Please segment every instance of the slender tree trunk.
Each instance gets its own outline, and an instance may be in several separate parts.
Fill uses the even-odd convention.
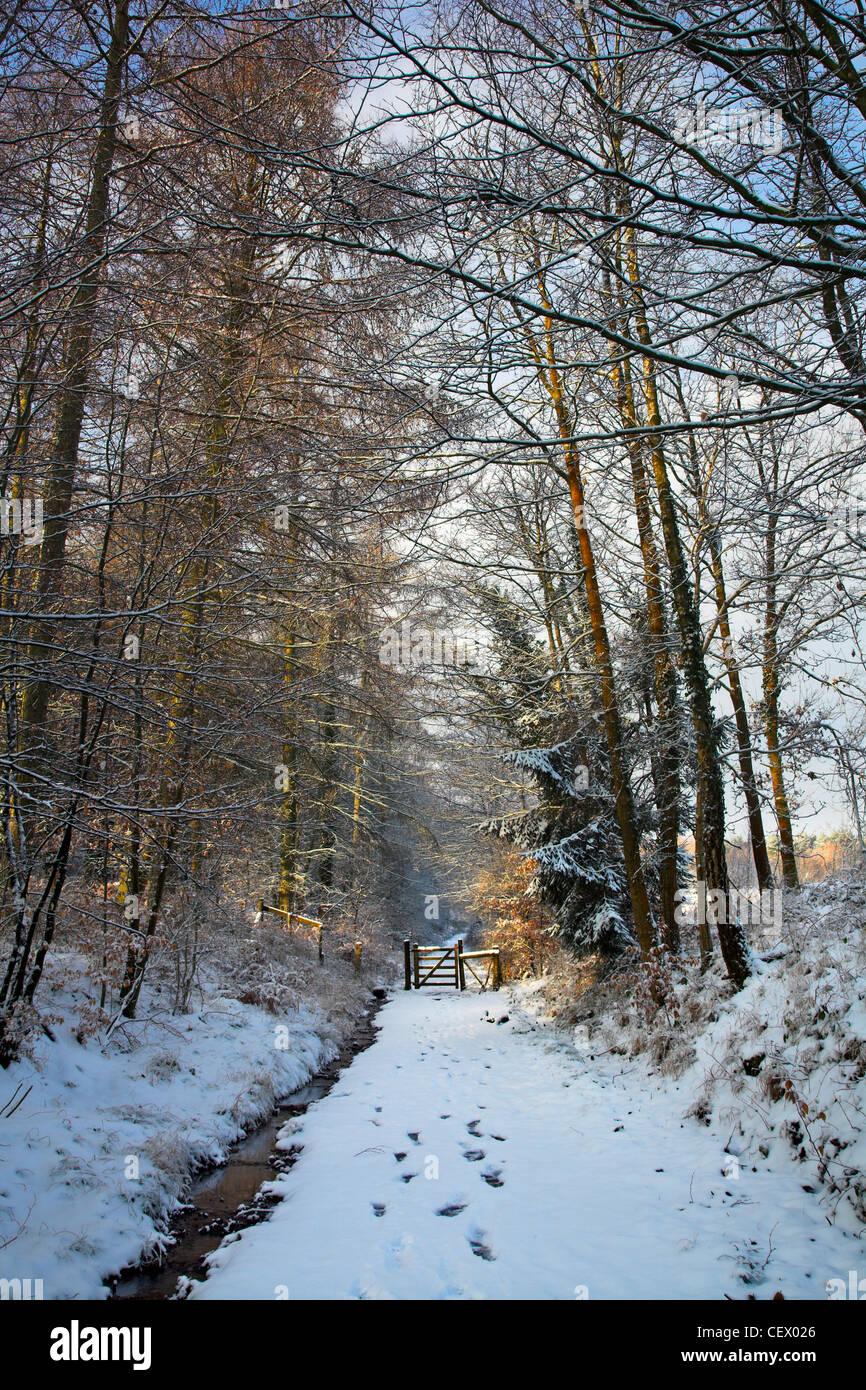
[[[280,809],[280,854],[277,905],[288,913],[293,910],[296,890],[297,814],[297,776],[294,717],[292,705],[292,688],[294,680],[294,635],[290,617],[287,621],[284,655],[284,714],[283,764],[285,769],[285,781]]]
[[[111,176],[123,70],[129,35],[128,0],[117,0],[106,63],[92,176],[88,199],[83,250],[84,269],[72,299],[63,386],[58,403],[53,460],[47,476],[43,505],[44,517],[36,591],[43,618],[36,624],[28,653],[34,674],[25,688],[22,705],[22,735],[26,745],[25,752],[39,760],[44,754],[44,732],[51,684],[47,676],[53,654],[52,628],[46,613],[59,594],[69,528],[70,512],[91,368],[91,345],[98,304],[98,293],[109,218]]]
[[[624,755],[623,738],[609,644],[591,542],[585,523],[583,483],[576,454],[571,445],[567,445],[567,475],[579,540],[589,612],[602,691],[602,705],[618,822],[622,843],[635,928],[642,954],[646,958],[656,943],[654,927],[642,868],[632,792]]]
[[[594,555],[586,523],[584,491],[579,456],[573,441],[573,433],[557,364],[550,319],[545,321],[545,349],[543,355],[531,332],[526,335],[537,367],[539,379],[551,398],[562,446],[583,574],[583,585],[595,654],[595,665],[601,681],[602,707],[617,817],[621,838],[635,931],[643,957],[647,958],[658,942],[643,871],[633,796],[625,755],[624,741],[606,623]],[[545,307],[549,309],[545,288],[539,274],[539,288]]]
[[[690,585],[660,431],[661,419],[653,358],[648,352],[643,359],[644,398],[650,432],[649,442],[667,558],[671,574],[673,603],[678,625],[685,682],[689,692],[698,767],[698,776],[703,796],[701,833],[703,870],[708,891],[720,894],[725,908],[717,925],[721,950],[728,974],[738,989],[750,975],[748,948],[741,923],[726,921],[730,890],[725,844],[724,784],[717,745],[717,736],[704,657],[699,616]],[[652,346],[641,285],[635,234],[630,225],[625,232],[625,259],[631,290],[637,339],[647,348]]]
[[[751,732],[739,672],[732,645],[721,546],[717,530],[711,525],[707,534],[719,621],[723,659],[726,669],[737,734],[740,774],[746,803],[752,849],[758,883],[761,892],[772,888],[774,881],[766,843],[761,805],[753,766]]]
[[[207,548],[204,554],[196,554],[186,577],[186,594],[177,642],[172,692],[169,702],[169,731],[162,754],[163,773],[159,790],[159,808],[174,813],[165,820],[165,839],[159,856],[155,843],[146,871],[147,881],[144,896],[148,905],[147,927],[131,941],[127,951],[124,980],[120,991],[124,1017],[134,1018],[177,840],[177,818],[184,793],[186,765],[193,743],[197,719],[197,686],[208,606],[212,564]],[[248,309],[248,275],[254,252],[252,239],[244,241],[236,270],[230,274],[225,292],[228,304],[221,371],[217,391],[206,412],[210,420],[206,450],[208,491],[204,493],[200,510],[201,532],[205,536],[213,532],[219,519],[221,483],[230,457],[231,433],[228,422],[236,417],[235,395],[238,375],[244,354],[243,325]]]
[[[662,746],[658,758],[658,771],[654,779],[659,827],[659,877],[664,946],[671,952],[679,951],[680,935],[675,913],[676,903],[680,808],[679,705],[673,658],[664,608],[659,559],[654,535],[642,444],[636,433],[638,423],[628,359],[618,363],[614,358],[612,370],[623,425],[629,432],[627,447],[631,468],[633,490],[644,576],[647,618],[653,659],[655,697],[658,710]]]
[[[771,514],[768,523],[766,551],[767,592],[764,621],[762,679],[765,736],[775,810],[778,828],[783,881],[787,887],[798,888],[799,883],[792,824],[785,781],[779,733],[779,706],[780,684],[778,649],[778,618],[776,596],[775,514]]]

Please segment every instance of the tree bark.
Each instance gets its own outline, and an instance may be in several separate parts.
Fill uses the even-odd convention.
[[[689,692],[702,802],[702,865],[708,890],[722,893],[724,904],[730,904],[730,889],[725,846],[724,787],[698,613],[689,581],[661,436],[661,420],[653,357],[648,353],[643,356],[644,399],[650,433],[649,444],[659,504],[664,542],[672,581],[672,598],[679,631],[684,677]],[[729,976],[739,989],[751,973],[747,943],[741,922],[727,922],[727,911],[717,925],[721,951]],[[636,242],[633,227],[625,227],[625,261],[632,292],[633,313],[638,340],[649,349],[651,340],[641,285]]]
[[[653,528],[642,443],[636,433],[638,423],[628,359],[619,362],[614,358],[612,373],[623,425],[629,432],[627,443],[644,576],[647,618],[653,659],[655,697],[659,715],[662,748],[658,760],[658,775],[654,776],[656,803],[659,820],[659,881],[664,944],[669,951],[678,952],[680,945],[680,933],[675,914],[677,883],[680,795],[679,708],[673,658],[664,608],[659,559]]]
[[[23,694],[21,722],[26,754],[38,761],[44,756],[44,728],[47,717],[51,683],[47,676],[53,657],[53,635],[46,613],[59,594],[68,538],[71,502],[78,466],[78,457],[90,377],[92,336],[97,310],[102,258],[106,244],[109,219],[111,177],[124,63],[129,37],[128,0],[117,0],[107,55],[92,178],[88,198],[83,249],[84,268],[72,299],[63,386],[58,403],[53,460],[48,473],[43,504],[44,518],[36,594],[42,617],[37,621],[28,651],[32,674]]]
[[[751,732],[738,667],[733,650],[725,584],[721,545],[716,527],[710,526],[708,533],[708,543],[713,574],[722,648],[737,733],[739,766],[750,830],[750,837],[758,884],[761,891],[770,890],[775,884],[766,844],[762,812],[753,765]]]

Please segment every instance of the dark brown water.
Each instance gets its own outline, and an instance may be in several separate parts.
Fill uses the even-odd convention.
[[[111,1298],[143,1300],[169,1299],[174,1295],[179,1275],[198,1280],[205,1276],[204,1258],[219,1245],[226,1235],[260,1221],[279,1198],[261,1191],[262,1185],[290,1168],[303,1149],[300,1143],[287,1150],[275,1150],[276,1139],[282,1126],[328,1093],[343,1070],[357,1054],[371,1045],[377,1035],[374,1019],[382,1001],[376,1000],[336,1059],[296,1091],[280,1101],[274,1115],[258,1129],[236,1145],[225,1164],[198,1180],[188,1195],[187,1204],[171,1223],[174,1242],[160,1259],[151,1260],[124,1271],[111,1282]]]

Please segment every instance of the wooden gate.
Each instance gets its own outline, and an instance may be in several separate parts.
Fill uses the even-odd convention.
[[[483,990],[490,988],[498,989],[502,982],[502,971],[500,954],[498,949],[487,950],[461,954],[459,965],[464,978],[464,984],[460,987],[465,987],[465,971],[467,969]],[[483,974],[476,973],[481,970]]]
[[[462,990],[466,988],[466,970],[483,990],[499,988],[503,980],[499,948],[466,953],[463,949],[463,941],[459,940],[452,946],[421,946],[406,939],[404,943],[404,956],[405,990],[427,986],[452,987]]]
[[[412,957],[414,988],[421,988],[428,985],[460,988],[459,946],[419,946],[416,942],[412,948]]]

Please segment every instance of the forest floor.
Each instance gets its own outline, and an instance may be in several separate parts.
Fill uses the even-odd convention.
[[[833,1220],[803,1166],[784,1146],[732,1156],[730,1119],[686,1116],[695,1091],[689,1080],[654,1073],[646,1060],[591,1054],[540,1018],[537,989],[517,984],[497,993],[397,993],[378,1014],[379,1039],[343,1073],[334,1090],[281,1132],[280,1146],[304,1145],[296,1165],[271,1185],[282,1198],[265,1223],[229,1237],[209,1258],[209,1276],[180,1290],[195,1299],[723,1299],[826,1299],[828,1282],[864,1264],[857,1223]]]

